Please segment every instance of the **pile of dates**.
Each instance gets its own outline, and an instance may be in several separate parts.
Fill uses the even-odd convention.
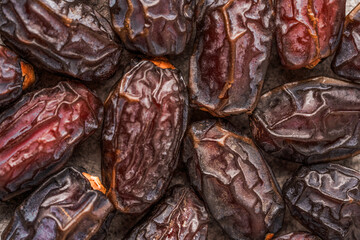
[[[0,235],[2,240],[58,240],[62,239],[193,240],[220,239],[253,240],[360,240],[360,172],[349,167],[345,160],[360,153],[360,3],[346,16],[346,0],[151,0],[108,0],[95,4],[91,1],[61,0],[0,0],[0,36],[3,43],[0,48]],[[309,72],[316,77],[294,81],[288,78],[285,84],[270,83],[268,67],[281,64],[278,78]],[[274,170],[277,175],[285,176],[281,171],[293,174],[284,183],[275,177]],[[328,76],[318,74],[319,64],[328,68]],[[274,86],[272,90],[266,92],[266,86]]]

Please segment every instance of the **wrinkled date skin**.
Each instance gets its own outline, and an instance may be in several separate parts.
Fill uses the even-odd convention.
[[[297,69],[305,67],[311,68],[315,67],[322,59],[331,55],[336,49],[339,43],[344,23],[345,15],[346,0],[276,0],[276,32],[278,52],[283,66],[290,69]]]
[[[258,145],[265,151],[276,157],[302,163],[309,164],[347,158],[360,152],[360,132],[359,128],[360,108],[360,85],[324,77],[319,77],[312,79],[286,84],[267,93],[261,97],[257,107],[250,119],[251,130],[254,138]]]
[[[179,149],[187,124],[188,110],[188,103],[185,85],[179,71],[169,64],[157,62],[158,66],[152,62],[144,60],[140,62],[124,75],[105,103],[105,121],[103,131],[103,150],[102,175],[105,186],[109,189],[108,196],[118,210],[125,213],[141,214],[161,197],[165,192],[177,165]]]
[[[39,67],[57,73],[68,75],[86,81],[105,80],[111,76],[115,71],[119,62],[121,52],[121,48],[114,40],[115,34],[107,20],[89,6],[85,4],[67,0],[2,0],[0,7],[0,32],[3,42],[17,51],[27,60]]]
[[[82,240],[89,239],[100,231],[102,224],[105,224],[107,218],[114,208],[111,203],[101,191],[93,190],[88,180],[77,170],[73,168],[67,168],[56,175],[50,178],[24,201],[15,211],[15,213],[2,235],[2,240],[30,240],[34,239],[41,240]],[[96,240],[105,239],[106,236],[96,235]]]
[[[192,124],[185,139],[185,144],[183,156],[188,168],[188,172],[192,183],[198,192],[200,192],[211,213],[231,238],[236,239],[263,240],[268,232],[275,233],[281,228],[284,215],[284,205],[278,185],[270,169],[251,139],[238,134],[232,130],[232,127],[223,122],[218,122],[214,120],[209,120]]]
[[[272,38],[273,24],[271,1],[267,0],[252,1],[244,0],[236,0],[216,1],[212,0],[205,11],[204,17],[204,21],[199,30],[198,40],[194,47],[194,51],[190,59],[189,76],[190,97],[193,105],[216,116],[222,117],[246,112],[250,112],[254,109],[259,96],[267,69],[269,61]]]
[[[181,54],[192,37],[198,16],[197,7],[203,6],[204,0],[163,0],[151,1],[129,0],[110,0],[110,8],[113,27],[122,40],[127,49],[134,51],[138,51],[146,55],[155,56],[176,55]]]
[[[35,74],[32,66],[29,64],[23,61],[12,51],[6,47],[0,45],[0,108],[2,108],[15,100],[20,97],[25,89],[32,85],[35,80]]]
[[[321,240],[320,238],[316,236],[309,233],[303,232],[293,232],[295,233],[290,233],[279,237],[273,238],[270,239],[272,240]],[[268,240],[267,238],[266,240]]]
[[[283,195],[292,215],[296,218],[306,227],[318,235],[323,239],[336,240],[356,240],[360,239],[360,197],[359,193],[360,183],[360,173],[354,170],[335,164],[319,164],[321,165],[303,166],[297,171],[292,178],[287,181],[283,189]]]
[[[85,139],[93,133],[98,128],[102,125],[103,111],[103,106],[101,101],[84,86],[80,84],[69,82],[61,82],[53,88],[45,88],[41,90],[24,95],[17,103],[7,110],[0,114],[0,200],[6,200],[25,191],[29,190],[38,185],[47,177],[62,168],[71,155],[75,146],[81,141]]]
[[[209,216],[203,203],[196,195],[190,187],[180,186],[176,186],[171,190],[167,197],[160,202],[146,219],[132,230],[130,234],[124,239],[131,240],[135,239],[140,240],[166,239],[189,240],[206,240],[208,228]]]
[[[360,41],[360,4],[353,9],[353,11],[346,17],[344,30],[339,47],[333,60],[332,64],[332,68],[335,73],[340,76],[350,79],[360,81],[360,45],[358,44]]]

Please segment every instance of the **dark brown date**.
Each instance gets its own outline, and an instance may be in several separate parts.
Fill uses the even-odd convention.
[[[293,232],[279,237],[273,238],[272,234],[268,236],[267,236],[265,240],[321,240],[320,238],[316,236],[306,232]]]
[[[283,66],[290,69],[297,69],[305,67],[310,68],[315,67],[322,59],[331,55],[336,49],[339,43],[343,27],[345,16],[345,12],[346,0],[276,0],[276,32],[278,52]]]
[[[344,31],[342,35],[341,41],[338,49],[332,63],[332,68],[335,73],[340,76],[344,77],[348,79],[356,80],[360,81],[360,45],[358,44],[360,41],[360,4],[358,4],[346,18],[345,22]]]
[[[360,186],[360,173],[354,170],[335,164],[322,164],[320,165],[304,166],[299,169],[292,178],[288,180],[284,186],[283,191],[284,197],[292,215],[302,223],[306,227],[318,235],[323,239],[336,240],[356,240],[360,239],[360,196],[359,192]]]
[[[47,88],[24,95],[17,103],[7,110],[0,114],[0,200],[6,200],[25,191],[29,190],[38,185],[47,177],[62,168],[71,155],[75,146],[81,141],[85,139],[93,133],[98,128],[102,125],[103,111],[103,106],[101,101],[95,96],[84,86],[80,84],[69,82],[62,82],[52,88]]]
[[[106,101],[105,106],[105,121],[103,131],[103,150],[102,175],[105,185],[109,189],[108,196],[116,208],[122,212],[139,214],[143,212],[159,199],[165,193],[177,164],[180,144],[186,128],[188,112],[188,103],[185,84],[178,70],[168,63],[162,62],[141,61],[128,72],[123,77]]]
[[[32,66],[29,64],[23,61],[12,51],[6,47],[0,45],[0,108],[4,107],[15,100],[20,97],[24,90],[26,89],[35,82],[35,74]]]
[[[119,62],[121,50],[118,44],[114,41],[115,35],[110,25],[107,20],[89,6],[85,4],[67,0],[2,0],[0,4],[0,33],[4,43],[19,52],[22,57],[39,67],[53,72],[65,74],[85,81],[100,80],[104,80],[110,77],[115,71]]]
[[[63,239],[72,240],[76,240],[95,239],[93,240],[105,239],[106,233],[99,235],[98,233],[110,214],[114,209],[112,204],[100,190],[99,188],[92,188],[88,179],[84,177],[82,173],[73,168],[67,168],[56,175],[50,178],[26,199],[20,206],[16,208],[15,213],[2,235],[2,240],[58,240]],[[96,235],[96,238],[92,237]]]
[[[273,30],[273,15],[271,1],[267,0],[252,1],[244,0],[231,0],[219,1],[211,0],[205,12],[203,25],[202,23],[197,42],[194,47],[194,51],[190,59],[189,76],[190,97],[193,105],[214,115],[220,117],[237,114],[245,112],[250,112],[254,109],[260,93],[269,61]]]
[[[360,152],[360,131],[359,127],[360,109],[360,85],[350,83],[325,77],[320,77],[312,79],[286,84],[271,91],[265,94],[261,97],[257,107],[250,119],[250,124],[253,136],[257,143],[262,149],[276,157],[302,163],[309,164],[346,158]]]
[[[185,139],[185,144],[183,156],[188,168],[190,179],[196,190],[200,192],[211,213],[220,224],[225,231],[234,239],[240,239],[263,240],[267,232],[275,233],[281,228],[284,215],[284,205],[279,188],[271,170],[257,149],[252,140],[235,132],[232,127],[223,122],[212,120],[208,120],[192,124]]]
[[[206,240],[207,238],[209,216],[203,203],[196,195],[190,187],[180,186],[175,186],[171,191],[170,189],[168,196],[160,202],[150,214],[144,219],[142,223],[138,224],[125,239],[130,240],[142,240],[165,239],[190,240]]]
[[[151,1],[129,0],[110,0],[110,8],[113,27],[122,40],[127,49],[134,51],[138,51],[146,55],[154,56],[177,55],[183,52],[187,44],[191,39],[194,31],[198,13],[197,8],[203,5],[204,0],[163,0]]]

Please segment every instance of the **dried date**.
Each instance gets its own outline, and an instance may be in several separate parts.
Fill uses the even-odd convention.
[[[82,173],[73,168],[66,168],[56,175],[50,178],[24,201],[16,210],[9,224],[2,235],[2,240],[30,240],[34,239],[39,240],[52,240],[67,239],[76,240],[95,239],[93,240],[105,239],[107,233],[100,234],[102,225],[107,223],[107,218],[112,216],[110,213],[115,209],[111,203],[101,191],[105,191],[98,179]],[[85,176],[89,177],[89,180]]]
[[[264,240],[321,240],[320,238],[316,236],[306,232],[293,232],[279,237],[273,238],[273,236],[268,237]]]
[[[166,198],[161,201],[155,208],[150,215],[145,218],[143,222],[137,225],[125,239],[130,240],[136,239],[139,240],[167,239],[188,240],[206,240],[208,228],[209,216],[203,203],[196,195],[190,187],[180,186],[175,186],[169,193]]]
[[[214,115],[220,117],[237,114],[245,112],[250,112],[254,109],[262,88],[264,78],[268,67],[273,32],[273,14],[271,1],[265,0],[254,1],[240,0],[234,0],[218,1],[210,0],[204,14],[204,21],[201,25],[197,43],[195,44],[193,53],[190,60],[189,75],[190,98],[193,105]]]
[[[4,107],[15,100],[22,95],[23,91],[35,82],[35,74],[32,66],[20,59],[18,55],[6,47],[0,45],[0,108]]]
[[[19,52],[22,57],[39,67],[53,72],[65,74],[85,81],[104,80],[110,77],[115,71],[120,60],[121,49],[115,41],[115,34],[107,20],[89,6],[85,4],[67,0],[3,0],[0,4],[0,33],[4,43]]]
[[[113,27],[122,40],[127,49],[134,51],[138,51],[146,55],[154,56],[177,55],[183,52],[186,46],[191,39],[194,31],[196,22],[199,14],[198,8],[203,5],[204,0],[162,0],[154,1],[124,0],[110,0],[110,8]]]
[[[339,47],[336,53],[332,63],[332,68],[335,73],[340,76],[344,77],[348,79],[356,80],[360,80],[360,54],[359,56],[360,47],[358,43],[360,40],[360,4],[358,4],[346,18],[345,23],[344,30]]]
[[[62,168],[71,155],[75,146],[81,141],[85,139],[93,133],[98,128],[102,125],[103,111],[103,106],[101,101],[83,85],[69,82],[61,82],[53,88],[47,88],[24,95],[17,103],[7,110],[0,114],[0,200],[6,200],[25,191],[29,190],[38,185],[47,177]]]
[[[305,67],[310,68],[315,67],[322,59],[331,55],[336,49],[339,43],[343,27],[345,16],[345,12],[346,0],[313,0],[309,1],[297,0],[278,0],[276,3],[276,28],[277,46],[282,65],[291,69],[297,69]]]
[[[292,215],[300,221],[303,225],[311,230],[323,239],[336,240],[356,240],[360,239],[360,197],[359,193],[360,185],[360,173],[354,170],[335,164],[320,164],[322,165],[302,166],[294,175],[294,176],[285,183],[283,190],[284,197]]]
[[[190,179],[196,190],[200,192],[211,213],[220,224],[225,231],[234,239],[240,239],[263,240],[265,236],[268,232],[275,233],[281,228],[284,215],[284,205],[279,188],[271,170],[257,149],[252,140],[235,132],[231,126],[227,125],[223,122],[218,122],[214,120],[209,120],[192,124],[185,139],[185,144],[183,156],[188,168]]]
[[[325,77],[319,77],[312,79],[286,84],[275,89],[265,94],[261,97],[256,109],[251,116],[250,121],[251,130],[254,138],[258,145],[265,151],[276,157],[302,163],[309,164],[346,158],[360,152],[360,131],[359,127],[360,109],[360,85],[350,83]]]
[[[138,214],[142,213],[160,198],[165,192],[177,165],[179,149],[187,124],[188,109],[188,102],[185,84],[178,70],[166,62],[153,62],[145,60],[140,62],[125,74],[106,101],[105,106],[105,119],[103,131],[103,150],[102,175],[105,186],[109,189],[108,196],[118,210],[122,212]]]

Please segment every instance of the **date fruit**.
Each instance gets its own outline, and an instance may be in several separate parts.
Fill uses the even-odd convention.
[[[320,238],[316,236],[306,232],[294,232],[278,237],[274,238],[270,237],[268,237],[264,240],[321,240]]]
[[[319,77],[312,79],[286,84],[266,93],[261,97],[256,109],[250,117],[250,125],[253,136],[257,144],[265,151],[276,157],[305,164],[309,164],[347,158],[360,152],[360,128],[358,127],[360,115],[360,85],[346,82],[325,77]]]
[[[0,4],[0,33],[4,43],[17,51],[20,55],[33,64],[41,68],[57,73],[68,75],[86,81],[101,80],[105,80],[111,76],[117,68],[120,59],[121,49],[119,45],[115,42],[115,34],[107,20],[89,6],[78,1],[60,0],[2,0]]]
[[[345,78],[360,81],[360,44],[359,46],[360,38],[360,4],[358,4],[346,18],[345,23],[344,30],[339,47],[333,59],[332,65],[332,69],[336,74]]]
[[[189,82],[190,96],[192,104],[202,110],[210,112],[212,115],[222,117],[247,112],[251,112],[255,107],[260,94],[267,69],[269,61],[273,30],[273,14],[271,1],[267,0],[250,1],[244,0],[233,0],[217,1],[211,0],[204,14],[204,21],[200,29],[200,33],[192,55],[190,60],[189,73]]]
[[[297,69],[305,67],[310,68],[315,67],[322,59],[331,55],[336,49],[339,43],[344,23],[345,15],[346,0],[276,0],[276,28],[277,48],[283,66],[290,69]]]
[[[208,120],[192,124],[185,139],[183,156],[188,168],[190,179],[196,190],[200,192],[211,213],[231,238],[236,239],[263,240],[268,232],[275,233],[281,228],[285,211],[284,204],[278,185],[271,170],[250,138],[240,135],[224,122],[213,120]]]
[[[6,47],[0,45],[0,108],[4,107],[15,100],[22,95],[23,91],[35,82],[35,74],[32,66],[22,60],[12,51]]]
[[[117,209],[124,213],[142,214],[149,207],[163,196],[169,184],[174,171],[177,166],[180,144],[186,129],[188,114],[188,102],[185,84],[179,72],[170,64],[166,62],[154,62],[143,60],[126,73],[109,96],[105,103],[105,116],[103,132],[103,150],[102,175],[105,186],[109,189],[107,195]]]
[[[360,172],[335,164],[319,164],[321,165],[304,166],[297,170],[293,177],[286,182],[283,189],[284,198],[292,215],[302,223],[306,227],[318,235],[323,239],[336,240],[356,240],[360,239],[360,196],[359,192],[360,186]]]
[[[175,186],[170,190],[168,195],[156,206],[149,216],[144,219],[142,223],[138,224],[125,239],[130,240],[142,240],[165,239],[190,240],[196,239],[197,240],[206,240],[207,238],[209,216],[203,203],[196,195],[190,187],[180,186]]]
[[[52,240],[67,239],[76,240],[95,239],[93,240],[105,239],[106,235],[99,235],[98,233],[103,225],[114,209],[113,205],[100,190],[102,183],[97,182],[99,188],[92,188],[92,186],[86,177],[76,169],[72,168],[66,168],[56,175],[51,177],[25,200],[20,206],[16,208],[15,213],[2,235],[2,240]]]
[[[203,5],[204,0],[164,0],[150,1],[128,0],[110,0],[110,8],[113,27],[122,40],[126,48],[133,51],[138,51],[146,55],[153,56],[178,55],[182,53],[191,39],[194,32],[195,26],[198,16],[197,6]]]
[[[103,106],[101,101],[83,85],[77,83],[67,82],[61,82],[53,88],[45,88],[25,95],[15,104],[12,107],[0,114],[0,200],[6,200],[14,196],[31,189],[36,186],[42,183],[47,177],[61,169],[70,157],[74,148],[78,143],[94,133],[96,129],[102,126],[103,110]]]

